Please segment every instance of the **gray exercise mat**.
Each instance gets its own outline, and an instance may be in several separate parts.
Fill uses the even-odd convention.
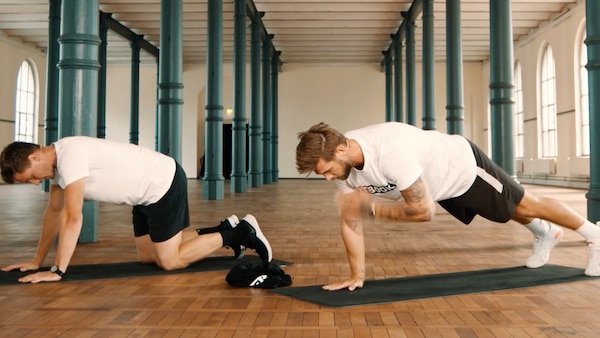
[[[584,280],[596,280],[600,277],[585,277],[583,269],[553,265],[547,265],[536,269],[530,269],[523,266],[432,275],[366,281],[364,288],[353,291],[344,290],[332,291],[322,290],[322,285],[283,288],[271,290],[271,292],[330,307],[342,307],[394,302],[408,300],[474,293],[561,283]]]

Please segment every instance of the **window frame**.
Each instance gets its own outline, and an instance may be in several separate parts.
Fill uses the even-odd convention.
[[[555,62],[552,47],[548,43],[544,45],[541,56],[539,72],[539,108],[538,112],[539,120],[539,153],[541,158],[556,158],[558,154],[557,131],[556,84],[556,73]]]
[[[515,142],[514,147],[514,154],[515,158],[524,158],[524,109],[523,92],[522,73],[522,69],[519,61],[516,61],[515,64],[513,77],[514,85],[514,98],[515,102],[513,123],[514,137]]]
[[[38,102],[39,82],[35,65],[31,60],[27,59],[22,61],[17,72],[15,91],[15,98],[14,113],[15,119],[14,140],[33,143],[37,143],[38,131]]]
[[[576,53],[575,57],[576,63],[576,73],[578,86],[576,86],[577,118],[576,122],[577,124],[577,156],[584,157],[590,156],[590,132],[589,109],[589,90],[588,73],[586,67],[585,67],[588,61],[587,54],[587,46],[585,42],[586,37],[585,22],[584,20],[579,36],[579,39],[576,39]]]

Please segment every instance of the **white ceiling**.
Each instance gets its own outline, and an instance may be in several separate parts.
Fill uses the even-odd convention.
[[[390,35],[396,33],[402,22],[401,12],[409,10],[413,0],[383,0],[369,1],[347,0],[254,0],[256,8],[265,14],[262,19],[267,32],[275,35],[273,42],[275,49],[281,52],[280,60],[285,63],[339,64],[380,63],[382,59],[382,51],[388,49],[391,41]],[[3,37],[16,40],[44,52],[47,47],[49,0],[0,0],[0,31]],[[106,13],[112,13],[112,17],[159,48],[160,30],[160,0],[100,0],[100,10]],[[461,0],[463,52],[463,60],[468,61],[488,60],[489,56],[489,0]],[[512,0],[512,11],[514,40],[517,41],[537,28],[562,15],[581,0]],[[207,0],[183,0],[183,63],[205,63],[207,22]],[[232,62],[233,56],[234,0],[224,0],[223,5],[223,62]],[[437,60],[445,60],[445,0],[434,0],[434,36],[435,56]],[[128,62],[131,55],[129,42],[109,30],[108,47],[108,62]],[[421,57],[422,25],[420,16],[416,22],[416,55],[418,61]],[[142,62],[155,62],[154,57],[142,51]],[[247,46],[251,42],[247,28]]]

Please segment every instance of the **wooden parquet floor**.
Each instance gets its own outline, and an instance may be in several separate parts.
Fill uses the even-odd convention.
[[[595,280],[509,290],[345,308],[327,308],[258,289],[229,287],[225,281],[226,270],[160,276],[42,284],[0,286],[0,337],[341,337],[600,337],[600,280]],[[227,183],[224,201],[207,201],[202,199],[202,182],[189,180],[189,188],[192,223],[198,227],[212,226],[220,219],[234,213],[242,217],[248,212],[255,215],[273,248],[275,258],[295,263],[283,269],[294,277],[293,286],[323,284],[346,278],[349,273],[333,200],[334,184],[320,180],[293,180],[289,179],[255,188],[243,194],[231,194]],[[527,230],[515,223],[497,224],[478,218],[469,226],[462,225],[438,207],[438,214],[432,223],[415,223],[369,222],[366,227],[367,279],[377,279],[506,267],[523,265],[530,252],[532,238]],[[29,185],[0,185],[0,266],[31,259],[35,252],[42,214],[47,196],[37,187]],[[71,264],[84,264],[133,261],[137,259],[130,222],[130,207],[100,204],[99,225],[99,243],[79,244]],[[575,232],[566,231],[563,240],[554,250],[549,263],[582,268],[586,266],[586,245]],[[528,186],[531,191],[563,200],[585,215],[585,190]],[[46,265],[53,262],[54,250],[46,260]],[[222,249],[217,255],[229,255],[231,250]]]

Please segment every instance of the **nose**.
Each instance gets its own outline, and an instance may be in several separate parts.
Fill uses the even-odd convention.
[[[333,179],[333,175],[329,174],[325,174],[324,176],[327,181],[331,181]]]
[[[40,180],[38,179],[30,179],[29,181],[31,184],[38,185],[40,184]]]

